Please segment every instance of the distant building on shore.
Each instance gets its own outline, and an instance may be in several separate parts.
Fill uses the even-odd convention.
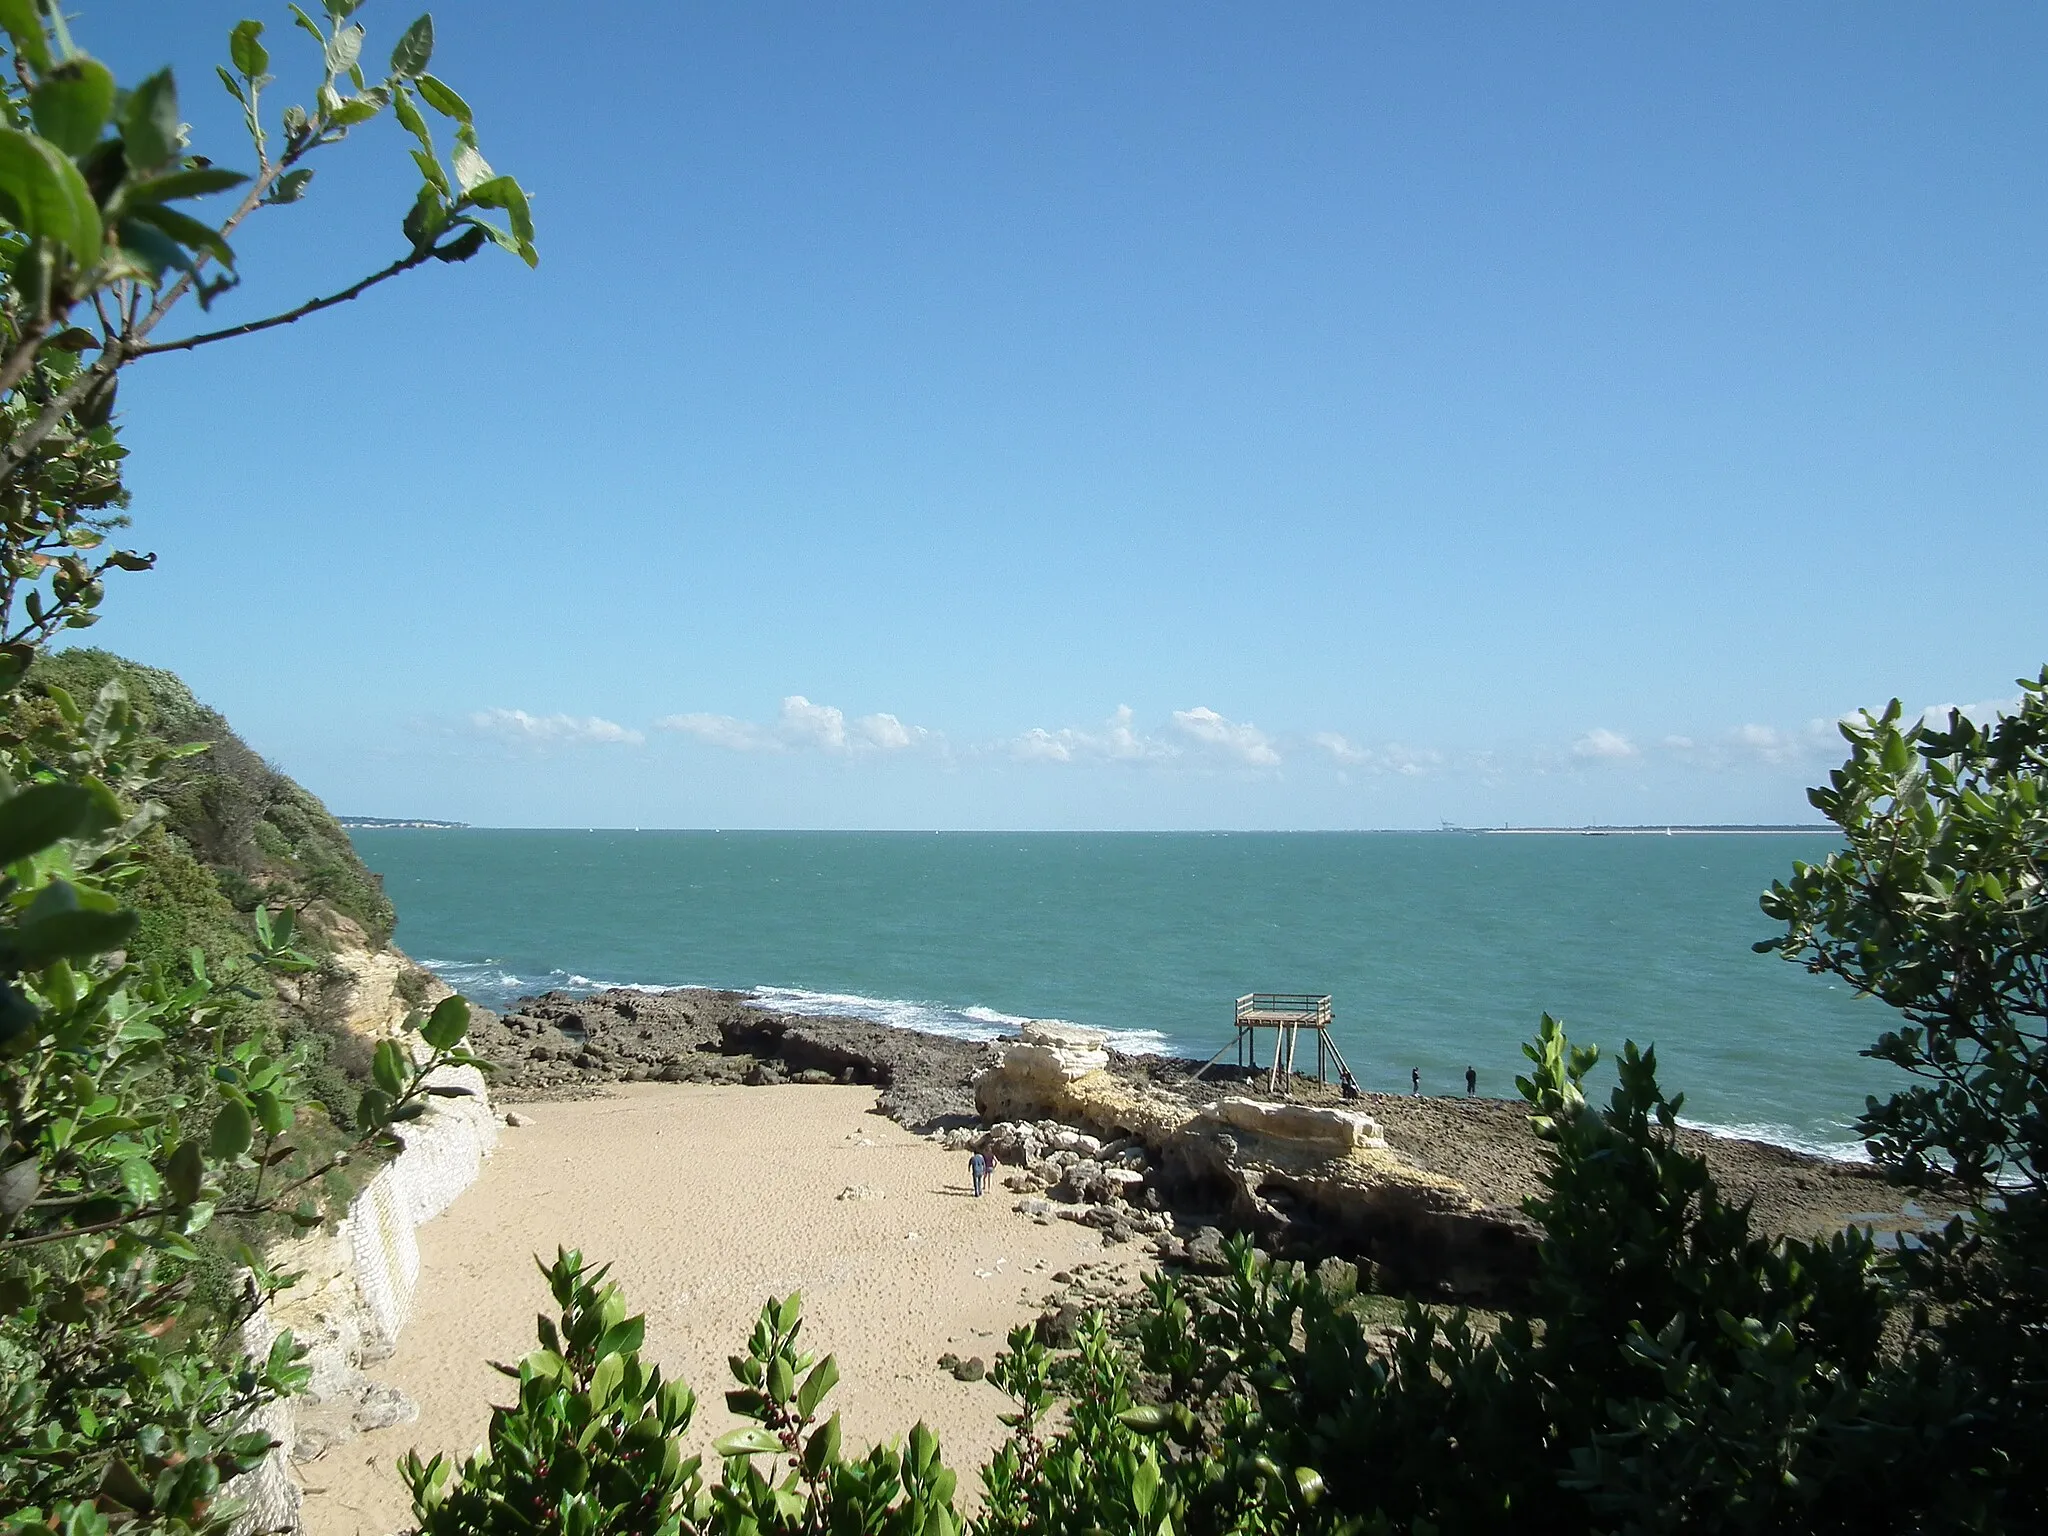
[[[335,819],[343,829],[412,829],[445,830],[468,829],[470,824],[454,821],[423,819],[399,819],[368,817],[339,816]]]

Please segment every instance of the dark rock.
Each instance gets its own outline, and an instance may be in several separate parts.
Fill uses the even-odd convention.
[[[957,1362],[951,1370],[956,1379],[966,1383],[983,1380],[987,1374],[985,1361],[980,1356],[972,1356]]]
[[[471,1049],[500,1066],[492,1078],[492,1093],[503,1103],[526,1097],[580,1095],[641,1067],[643,1075],[670,1082],[799,1081],[875,1084],[883,1089],[880,1110],[913,1130],[972,1123],[974,1075],[990,1061],[991,1046],[848,1019],[786,1015],[755,1005],[742,993],[691,989],[657,993],[616,990],[583,997],[557,991],[524,1000],[506,1017],[479,1008],[472,1013]],[[767,1069],[756,1079],[749,1070],[757,1062]]]
[[[1076,1301],[1068,1300],[1042,1314],[1037,1323],[1037,1331],[1040,1339],[1048,1348],[1072,1348],[1087,1315],[1086,1309]]]
[[[1190,1269],[1205,1273],[1223,1273],[1228,1269],[1224,1248],[1224,1236],[1220,1229],[1213,1227],[1203,1227],[1185,1244],[1185,1261]]]

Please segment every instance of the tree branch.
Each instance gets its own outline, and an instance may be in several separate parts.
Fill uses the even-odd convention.
[[[292,323],[325,309],[353,300],[372,287],[423,263],[433,255],[430,247],[415,251],[336,294],[314,299],[292,310],[251,322],[170,342],[133,345],[126,350],[129,357],[138,357],[188,350],[207,344],[248,335]]]

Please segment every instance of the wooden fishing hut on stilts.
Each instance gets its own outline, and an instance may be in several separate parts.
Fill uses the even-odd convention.
[[[1267,1073],[1269,1092],[1282,1093],[1293,1074],[1301,1032],[1310,1031],[1315,1037],[1316,1073],[1319,1083],[1328,1083],[1328,1067],[1334,1062],[1342,1085],[1356,1083],[1330,1032],[1333,1016],[1331,995],[1254,993],[1236,999],[1234,1036],[1193,1075],[1198,1079],[1234,1048],[1240,1069],[1260,1069],[1259,1031],[1274,1030],[1273,1053]]]

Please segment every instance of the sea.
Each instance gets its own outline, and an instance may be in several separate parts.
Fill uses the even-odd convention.
[[[1468,1065],[1482,1094],[1509,1097],[1542,1013],[1559,1016],[1576,1043],[1655,1045],[1661,1080],[1689,1124],[1841,1157],[1863,1156],[1852,1125],[1867,1095],[1895,1092],[1902,1078],[1858,1053],[1892,1023],[1888,1008],[1751,945],[1778,932],[1757,905],[1769,883],[1838,846],[1828,834],[1494,835],[1471,833],[917,833],[368,829],[350,835],[397,905],[399,945],[476,1002],[498,1010],[546,989],[713,987],[747,990],[782,1011],[849,1015],[971,1039],[1002,1037],[1030,1018],[1100,1027],[1122,1050],[1206,1057],[1231,1041],[1234,998],[1250,991],[1330,993],[1339,1047],[1363,1087],[1387,1092],[1463,1093]]]

